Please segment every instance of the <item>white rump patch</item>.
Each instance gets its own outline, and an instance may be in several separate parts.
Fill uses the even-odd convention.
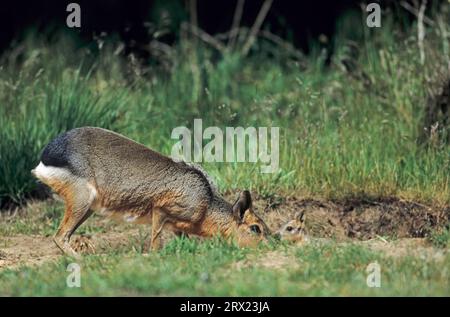
[[[46,178],[47,179],[56,179],[62,181],[74,181],[74,179],[79,177],[72,174],[68,169],[64,168],[49,166],[47,166],[41,162],[40,162],[36,168],[32,170],[32,173],[39,179],[45,183]]]
[[[44,183],[51,180],[57,180],[64,183],[65,182],[74,186],[81,189],[87,188],[89,192],[89,197],[87,197],[89,204],[93,202],[97,196],[97,192],[96,188],[85,179],[75,175],[70,172],[70,170],[63,168],[51,166],[47,166],[41,162],[40,162],[36,168],[31,171],[36,177]]]

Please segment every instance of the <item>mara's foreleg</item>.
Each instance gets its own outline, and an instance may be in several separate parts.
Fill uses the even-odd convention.
[[[161,233],[168,220],[168,216],[165,211],[161,208],[155,208],[152,215],[152,223],[151,242],[150,247],[151,245],[151,250],[155,251],[160,249],[162,245]]]
[[[188,233],[194,233],[198,231],[199,224],[204,217],[206,212],[206,206],[201,205],[196,208],[188,209],[171,206],[172,207],[157,207],[152,210],[152,227],[150,245],[150,249],[154,251],[160,249],[162,245],[161,232],[166,227],[174,232],[178,236],[187,236]],[[145,248],[144,247],[145,253],[149,248],[147,244]]]

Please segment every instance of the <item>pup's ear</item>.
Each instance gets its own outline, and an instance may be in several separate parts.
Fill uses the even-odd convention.
[[[235,220],[239,223],[241,223],[244,217],[246,211],[250,209],[252,206],[252,201],[250,192],[247,190],[243,190],[245,191],[242,191],[237,200],[233,206],[233,216]]]
[[[299,211],[301,212],[297,212],[295,216],[295,219],[298,221],[303,223],[305,220],[305,215],[304,211]]]

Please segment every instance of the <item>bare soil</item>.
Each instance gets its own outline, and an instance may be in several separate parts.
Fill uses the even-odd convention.
[[[270,227],[277,228],[284,222],[292,218],[295,212],[304,210],[306,217],[306,227],[310,236],[330,238],[338,240],[346,240],[350,239],[367,240],[379,237],[402,238],[426,238],[435,230],[448,226],[450,222],[450,206],[432,207],[419,203],[392,198],[373,201],[356,200],[335,201],[303,200],[294,198],[282,199],[273,199],[266,200],[259,200],[255,203],[263,213]]]
[[[62,254],[53,241],[52,237],[48,237],[36,235],[29,236],[27,235],[17,235],[3,238],[0,247],[0,269],[5,268],[14,268],[23,265],[38,265],[50,261],[57,260]],[[74,235],[71,242],[77,252],[84,254],[99,254],[111,252],[123,247],[133,247],[134,243],[140,238],[139,229],[131,229],[121,232],[100,233],[86,236]]]
[[[432,207],[417,203],[393,198],[375,201],[350,200],[344,201],[331,201],[305,200],[293,198],[265,198],[257,197],[254,202],[254,207],[262,216],[272,230],[276,230],[285,222],[291,219],[297,211],[304,210],[306,215],[306,228],[313,241],[334,241],[345,243],[351,241],[363,244],[374,250],[383,252],[389,256],[400,256],[409,255],[440,260],[448,250],[435,248],[426,239],[432,231],[449,225],[450,207]],[[16,268],[22,265],[39,265],[43,263],[56,260],[61,256],[61,252],[55,245],[49,235],[16,235],[0,237],[0,269],[9,268]],[[72,242],[76,250],[81,253],[107,254],[121,248],[132,248],[139,249],[146,237],[141,232],[150,232],[141,226],[131,227],[120,225],[108,226],[108,231],[82,236],[75,234]],[[293,265],[293,259],[285,254],[271,254],[281,251],[273,251],[259,258],[257,262],[264,267],[275,269],[281,269],[289,264]],[[100,226],[105,225],[105,219],[95,216],[87,221]],[[238,268],[255,262],[250,259],[235,264]],[[171,235],[166,232],[164,239],[170,239]],[[231,194],[228,198],[235,197]]]

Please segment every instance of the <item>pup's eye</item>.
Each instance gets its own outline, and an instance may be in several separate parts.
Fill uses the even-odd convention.
[[[288,226],[287,228],[286,226],[286,230],[289,232],[293,230],[293,227],[292,226]]]
[[[250,228],[251,231],[255,233],[260,234],[261,232],[261,230],[259,226],[257,225],[251,225]]]

